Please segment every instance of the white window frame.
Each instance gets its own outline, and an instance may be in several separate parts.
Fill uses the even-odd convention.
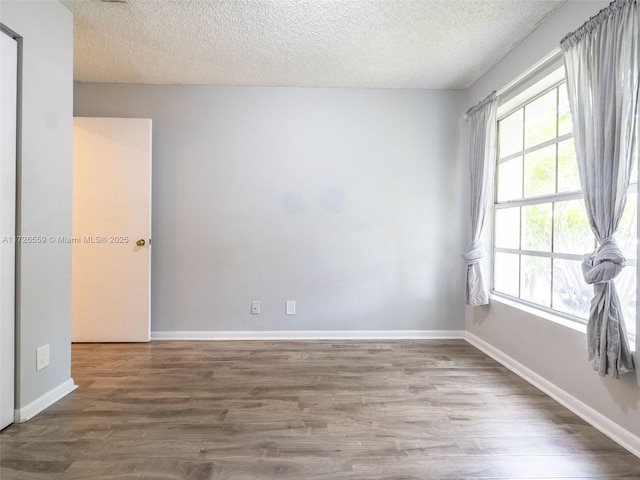
[[[586,318],[579,317],[553,308],[553,271],[551,277],[551,308],[520,298],[522,286],[522,274],[518,275],[518,297],[495,290],[495,253],[505,253],[563,260],[582,261],[586,252],[575,254],[553,252],[555,221],[551,225],[551,246],[549,252],[499,247],[495,247],[496,227],[496,212],[501,209],[530,206],[541,204],[551,204],[553,217],[553,203],[584,199],[581,190],[571,191],[538,196],[521,199],[498,202],[498,173],[500,164],[546,147],[573,138],[573,132],[571,132],[501,158],[496,149],[496,177],[494,183],[493,221],[491,275],[491,294],[506,299],[515,306],[522,305],[523,309],[540,311],[584,326],[587,322]],[[545,72],[545,77],[527,85],[527,89],[500,104],[498,108],[497,123],[531,102],[566,83],[564,67],[553,70],[551,74]],[[630,185],[627,193],[637,193],[637,179]],[[637,260],[630,257],[627,261],[627,266],[637,268]],[[519,230],[520,244],[522,241],[522,231],[521,226]],[[633,344],[637,335],[629,335]],[[638,296],[636,287],[636,302]],[[523,171],[523,181],[525,176]]]

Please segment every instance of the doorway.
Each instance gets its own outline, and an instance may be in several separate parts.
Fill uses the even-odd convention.
[[[146,342],[150,340],[151,196],[151,119],[127,118],[74,117],[72,236],[68,239],[72,246],[72,342]]]
[[[18,42],[12,37],[0,29],[0,430],[14,422],[15,398],[15,298],[16,200],[17,95],[18,77]]]

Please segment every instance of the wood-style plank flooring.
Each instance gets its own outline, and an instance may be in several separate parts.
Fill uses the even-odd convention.
[[[200,480],[209,479],[349,479],[640,478],[640,461],[560,405],[464,341],[270,341],[158,342],[147,344],[74,344],[71,374],[80,388],[25,424],[14,424],[0,433],[0,476],[1,480],[114,479]]]

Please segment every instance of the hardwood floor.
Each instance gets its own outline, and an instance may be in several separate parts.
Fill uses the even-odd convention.
[[[640,461],[560,405],[464,341],[444,341],[281,341],[155,342],[148,344],[74,344],[71,374],[80,388],[25,424],[11,425],[0,434],[0,476],[1,480],[42,479],[194,479],[341,479],[640,478]]]

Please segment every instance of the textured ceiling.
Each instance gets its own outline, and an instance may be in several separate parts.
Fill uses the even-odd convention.
[[[469,87],[566,0],[110,0],[61,0],[74,13],[74,77],[79,82],[335,87],[352,87],[456,89]]]

